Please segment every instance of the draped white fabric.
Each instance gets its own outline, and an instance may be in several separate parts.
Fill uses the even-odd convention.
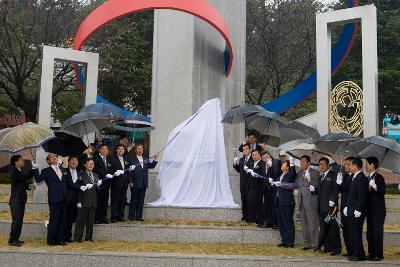
[[[239,207],[234,202],[230,188],[225,151],[223,128],[221,111],[219,99],[214,99],[207,102],[192,116],[173,130],[170,134],[168,140],[168,145],[165,150],[158,177],[160,181],[161,193],[160,199],[149,205],[159,206],[200,207]]]

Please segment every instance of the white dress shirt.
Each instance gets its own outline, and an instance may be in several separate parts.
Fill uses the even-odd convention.
[[[77,183],[76,182],[78,179],[77,171],[78,170],[74,169],[69,168],[70,170],[73,183]]]

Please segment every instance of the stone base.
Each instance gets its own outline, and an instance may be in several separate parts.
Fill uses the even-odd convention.
[[[162,267],[171,266],[212,267],[230,267],[234,266],[259,267],[263,266],[280,267],[317,267],[324,266],[328,267],[349,266],[353,267],[376,266],[383,267],[396,266],[400,266],[400,261],[367,262],[350,262],[344,259],[316,258],[298,258],[274,256],[265,257],[247,256],[204,255],[153,253],[120,253],[108,252],[48,251],[40,249],[14,249],[2,248],[0,252],[1,261],[0,266],[31,267],[53,267],[74,266],[78,267],[95,266],[117,266],[121,267],[142,266],[158,266]]]

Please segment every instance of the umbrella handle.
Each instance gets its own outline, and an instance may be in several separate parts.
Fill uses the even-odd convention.
[[[31,154],[32,158],[32,160],[36,161],[35,160],[35,157],[34,157],[31,147],[29,150]]]
[[[85,128],[85,132],[88,144],[87,143],[88,147],[90,143],[89,138],[87,132],[86,124],[84,120],[83,122],[84,128]]]

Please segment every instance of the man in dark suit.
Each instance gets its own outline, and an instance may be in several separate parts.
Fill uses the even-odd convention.
[[[244,221],[248,222],[248,209],[247,198],[249,182],[249,175],[244,169],[244,167],[252,161],[250,146],[249,144],[245,144],[243,147],[243,156],[241,159],[237,158],[234,159],[234,163],[233,166],[235,170],[239,173],[240,173],[240,189],[242,208],[242,216],[241,220]]]
[[[377,168],[379,167],[379,163],[377,157],[370,157],[366,159],[367,163],[367,170],[369,174],[368,178],[369,182],[369,190],[367,196],[367,231],[368,249],[369,255],[366,259],[373,261],[379,261],[383,260],[383,245],[384,223],[386,214],[385,197],[385,183],[384,178],[381,174],[377,172]]]
[[[49,205],[50,215],[49,223],[47,229],[47,244],[51,246],[58,245],[65,245],[64,238],[65,220],[65,216],[67,197],[66,172],[58,166],[58,159],[57,155],[53,154],[48,154],[46,159],[49,167],[43,169],[40,176],[35,178],[36,182],[39,183],[45,181],[48,187],[48,201]]]
[[[272,181],[279,181],[281,174],[282,174],[281,167],[282,164],[280,160],[275,158],[270,155],[266,159],[266,160],[270,159],[272,161],[272,165],[270,168],[270,178],[272,178]],[[278,228],[279,230],[278,219],[278,210],[275,202],[276,200],[277,188],[274,186],[272,186],[271,192],[272,204],[273,226],[272,228],[277,230]],[[263,156],[263,161],[264,159],[267,156]]]
[[[94,164],[94,168],[93,172],[97,174],[103,182],[102,186],[98,189],[97,200],[98,202],[95,217],[95,224],[107,224],[109,223],[107,219],[108,206],[110,189],[110,180],[106,177],[110,172],[111,163],[109,157],[109,150],[107,145],[101,144],[99,148],[99,154],[94,155],[93,158]]]
[[[125,154],[125,146],[121,144],[115,148],[115,153],[112,157],[111,162],[111,173],[115,174],[111,182],[111,222],[113,223],[120,222],[124,221],[124,213],[126,200],[126,196],[128,184],[128,178],[127,172],[123,171],[129,167]]]
[[[98,188],[102,186],[102,181],[99,176],[99,175],[93,172],[94,167],[94,163],[93,159],[86,159],[85,167],[85,171],[81,172],[79,179],[81,186],[86,188],[79,194],[77,207],[78,209],[78,215],[76,221],[76,226],[74,238],[74,241],[80,243],[82,242],[83,232],[86,224],[86,230],[85,241],[93,242],[93,228],[95,213],[97,205],[97,196]]]
[[[65,169],[66,173],[65,177],[67,186],[67,201],[66,214],[65,218],[66,220],[65,224],[64,237],[64,242],[68,243],[72,242],[72,226],[76,219],[77,215],[77,206],[79,194],[84,187],[81,187],[79,179],[78,180],[79,172],[78,167],[79,161],[78,157],[72,156],[68,158],[68,168]]]
[[[353,175],[351,174],[350,167],[351,161],[353,157],[347,157],[345,160],[344,168],[346,173],[343,175],[342,173],[338,173],[337,179],[338,189],[341,194],[341,201],[340,208],[341,216],[342,232],[344,241],[346,248],[347,254],[343,254],[343,256],[351,256],[352,252],[350,242],[350,237],[349,228],[348,217],[343,214],[343,210],[347,205],[347,201],[349,189],[352,179]]]
[[[79,165],[78,169],[81,171],[84,171],[85,169],[84,164],[88,158],[92,158],[95,154],[96,150],[95,144],[94,143],[90,143],[87,148],[86,152],[84,153],[79,156]]]
[[[252,157],[253,161],[247,165],[244,169],[250,174],[249,181],[248,200],[247,200],[249,208],[248,213],[250,223],[251,222],[256,222],[258,227],[263,227],[265,218],[264,211],[264,206],[263,197],[266,185],[265,181],[263,179],[257,178],[257,174],[264,177],[266,176],[266,164],[261,158],[260,151],[256,150],[252,152]]]
[[[257,143],[257,137],[256,133],[252,132],[247,136],[246,135],[245,141],[239,147],[239,151],[242,152],[243,152],[243,147],[245,144],[249,144],[250,146],[251,151],[259,150],[257,151],[261,152],[263,148],[261,145]]]
[[[131,199],[129,207],[129,220],[143,221],[142,215],[145,196],[146,189],[148,188],[148,169],[152,169],[156,167],[158,155],[157,155],[152,159],[148,159],[143,156],[143,144],[136,144],[136,155],[132,160],[130,164],[129,182],[129,186],[131,190]]]
[[[294,184],[296,176],[295,171],[291,171],[291,164],[289,160],[287,160],[282,162],[282,174],[279,179],[279,181],[273,182],[272,181],[273,185],[277,187],[277,196],[276,203],[279,212],[278,216],[280,231],[281,238],[281,242],[278,247],[290,248],[294,247],[295,236],[295,232],[294,221],[293,219],[295,206],[295,201],[293,193],[293,189],[285,185],[288,184]],[[282,183],[285,183],[283,186]]]
[[[349,228],[352,254],[349,258],[350,261],[361,261],[365,260],[365,253],[363,245],[362,236],[363,226],[364,220],[366,213],[366,208],[368,189],[368,181],[366,177],[362,171],[363,164],[361,159],[357,157],[352,159],[350,167],[350,171],[354,174],[350,186],[348,194],[347,202],[347,206],[343,210],[343,214],[349,218]]]
[[[262,228],[271,228],[277,225],[276,221],[277,219],[275,216],[275,209],[274,202],[275,204],[274,197],[275,197],[274,193],[275,189],[273,189],[269,180],[273,181],[273,160],[271,156],[268,151],[264,150],[261,154],[262,159],[266,165],[265,173],[263,176],[268,178],[268,180],[263,180],[265,184],[263,195],[264,207],[264,223]]]
[[[11,182],[11,193],[10,197],[9,202],[12,218],[10,237],[9,236],[8,244],[14,246],[21,246],[24,242],[19,240],[23,223],[24,213],[25,209],[25,205],[27,201],[27,195],[26,190],[29,190],[29,185],[27,185],[27,181],[33,177],[31,176],[39,177],[39,173],[37,169],[37,165],[32,162],[32,170],[27,174],[23,173],[24,164],[25,166],[24,160],[21,155],[12,155],[10,162],[11,167],[12,165],[12,170],[10,178]]]
[[[337,242],[338,238],[340,241],[340,234],[338,231],[336,238],[324,238],[326,234],[325,229],[325,219],[333,208],[337,206],[338,200],[338,187],[336,181],[336,176],[338,175],[329,169],[329,160],[324,157],[319,160],[319,167],[320,175],[318,181],[318,185],[316,189],[311,192],[318,195],[318,212],[320,231],[319,230],[318,247],[314,250],[319,250],[323,245],[324,249],[322,252],[327,253],[331,253],[331,255],[339,255],[341,252],[341,244]]]

